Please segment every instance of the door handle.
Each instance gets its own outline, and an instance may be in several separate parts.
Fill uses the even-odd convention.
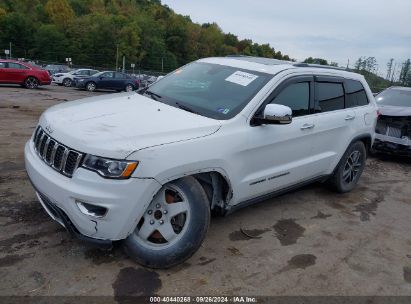
[[[310,124],[306,123],[302,125],[300,129],[303,130],[310,129],[314,128],[315,125],[314,124]]]
[[[355,116],[353,115],[348,115],[345,117],[345,120],[349,121],[347,120],[351,120],[355,119]]]

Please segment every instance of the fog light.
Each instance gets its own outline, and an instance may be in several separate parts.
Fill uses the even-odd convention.
[[[83,214],[94,217],[99,218],[101,218],[105,216],[107,212],[107,208],[99,206],[94,205],[87,203],[79,201],[76,201],[76,203],[79,209]]]

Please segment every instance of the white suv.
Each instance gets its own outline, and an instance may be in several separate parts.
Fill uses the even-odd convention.
[[[147,88],[137,92],[100,96],[57,105],[44,112],[31,140],[25,146],[26,169],[41,203],[50,216],[79,238],[109,246],[114,240],[122,240],[127,253],[139,263],[155,268],[169,267],[187,259],[198,249],[206,234],[209,224],[211,210],[227,214],[238,208],[252,204],[314,181],[325,181],[339,192],[349,191],[355,187],[364,168],[367,151],[373,143],[377,112],[373,96],[365,80],[361,75],[337,69],[251,57],[204,58],[178,69]]]

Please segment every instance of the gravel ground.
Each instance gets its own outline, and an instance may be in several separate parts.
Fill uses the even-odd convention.
[[[22,148],[31,135],[41,113],[51,105],[107,92],[90,93],[52,85],[33,90],[9,86],[0,86],[0,295],[145,295],[149,294],[168,295],[405,295],[411,296],[411,162],[406,159],[387,157],[372,157],[368,159],[366,168],[358,186],[353,192],[344,195],[331,192],[324,185],[314,184],[302,189],[239,211],[227,217],[213,217],[206,240],[198,252],[184,264],[171,269],[154,271],[141,267],[126,257],[119,245],[110,251],[102,251],[74,239],[60,226],[50,219],[37,200],[25,173]]]

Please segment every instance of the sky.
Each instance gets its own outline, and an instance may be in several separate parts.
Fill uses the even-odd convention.
[[[162,0],[162,3],[167,5],[177,13],[190,16],[191,20],[197,23],[215,22],[221,27],[223,31],[233,33],[241,39],[248,38],[259,43],[270,43],[275,49],[299,61],[311,56],[327,59],[345,67],[349,59],[351,68],[360,56],[375,57],[379,66],[378,74],[385,76],[387,62],[391,57],[399,64],[411,57],[411,0],[270,0],[256,0],[252,1],[240,0],[205,0],[201,1],[183,0]]]

